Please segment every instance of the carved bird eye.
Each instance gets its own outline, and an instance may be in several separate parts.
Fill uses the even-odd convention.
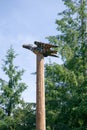
[[[40,51],[42,49],[38,47],[37,46],[37,50]]]

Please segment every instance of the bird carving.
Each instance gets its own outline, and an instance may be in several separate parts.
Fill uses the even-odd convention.
[[[34,44],[37,45],[33,47],[31,44],[25,45],[23,45],[23,47],[30,50],[36,54],[41,54],[45,57],[50,56],[58,57],[58,56],[54,54],[57,54],[57,51],[55,50],[53,50],[53,48],[57,48],[59,46],[57,46],[50,44],[39,42],[35,41]]]

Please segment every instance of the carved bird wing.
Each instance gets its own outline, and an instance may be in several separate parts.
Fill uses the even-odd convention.
[[[49,44],[45,43],[47,44],[44,43],[35,41],[34,44],[38,46],[36,47],[42,48],[49,49],[53,47],[54,48],[59,46],[51,45],[53,44]]]

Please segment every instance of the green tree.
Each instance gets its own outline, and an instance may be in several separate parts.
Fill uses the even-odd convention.
[[[14,59],[15,59],[17,55],[12,47],[10,47],[10,48],[7,52],[6,58],[7,59],[3,60],[3,64],[2,68],[5,73],[6,76],[7,74],[7,80],[9,81],[5,81],[5,80],[1,78],[0,81],[0,114],[1,112],[0,117],[0,124],[1,128],[0,128],[1,130],[5,128],[6,129],[12,129],[10,128],[14,121],[12,117],[14,112],[17,108],[19,105],[20,107],[23,102],[22,98],[21,100],[21,95],[23,91],[27,88],[27,85],[21,81],[23,79],[21,78],[24,72],[23,68],[22,70],[19,70],[17,65],[16,67],[14,64]]]
[[[24,103],[21,108],[16,109],[15,113],[14,111],[15,126],[15,130],[21,130],[19,129],[24,130],[35,130],[36,128],[36,108],[35,103]]]
[[[48,38],[50,42],[55,43],[53,44],[58,44],[59,47],[58,50],[59,55],[61,56],[63,61],[63,65],[59,65],[55,64],[51,65],[46,65],[46,70],[45,74],[46,78],[46,98],[47,106],[46,104],[47,110],[47,121],[47,125],[51,127],[49,128],[52,130],[71,130],[69,129],[76,130],[86,130],[87,128],[87,77],[87,1],[85,0],[63,0],[64,3],[66,7],[66,9],[62,12],[58,14],[61,16],[61,20],[56,20],[57,28],[59,35],[55,36],[51,36]]]

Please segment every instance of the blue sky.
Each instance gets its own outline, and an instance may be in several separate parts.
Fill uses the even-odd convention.
[[[31,75],[31,73],[36,71],[36,56],[31,52],[22,48],[22,45],[26,43],[27,44],[31,43],[31,44],[35,41],[48,42],[45,38],[45,37],[55,35],[59,34],[58,33],[56,29],[56,27],[55,20],[58,19],[58,15],[57,17],[58,12],[61,12],[64,8],[64,4],[63,6],[62,0],[1,0],[0,3],[0,50],[1,48],[0,55],[0,77],[7,80],[7,78],[4,74],[1,69],[2,63],[2,59],[4,59],[7,51],[12,44],[16,53],[19,54],[16,59],[16,66],[17,64],[20,68],[24,68],[26,70],[22,79],[29,86],[27,90],[23,93],[22,97],[23,97],[25,101],[30,102],[35,102],[36,100],[36,87],[35,82],[36,77],[33,75]],[[52,61],[53,62],[61,63],[61,60],[58,58],[50,58]],[[49,61],[49,57],[45,59],[45,63]]]

